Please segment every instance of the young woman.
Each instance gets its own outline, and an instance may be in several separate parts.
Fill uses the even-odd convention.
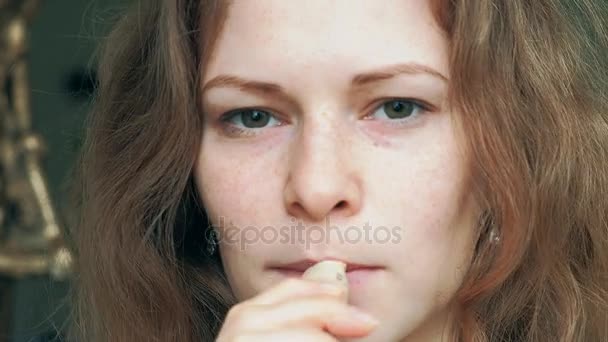
[[[608,213],[604,196],[608,190],[608,6],[604,0],[504,0],[500,1],[432,0],[233,0],[139,0],[107,39],[100,66],[100,85],[79,169],[78,191],[80,220],[72,232],[76,243],[77,270],[72,337],[82,341],[528,341],[605,341],[608,337]],[[347,263],[348,299],[342,300],[342,290],[300,278],[304,268],[326,258]]]

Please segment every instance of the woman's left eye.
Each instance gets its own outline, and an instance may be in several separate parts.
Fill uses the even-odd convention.
[[[420,104],[416,101],[404,99],[396,99],[392,100],[386,101],[379,106],[370,116],[384,116],[393,121],[399,121],[399,122],[412,120],[423,112],[428,110],[425,105]]]

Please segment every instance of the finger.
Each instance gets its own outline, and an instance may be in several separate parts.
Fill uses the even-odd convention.
[[[346,287],[348,287],[348,280],[346,276],[346,264],[340,261],[330,260],[326,260],[319,262],[309,268],[303,273],[302,278],[304,279],[316,281],[320,282],[333,283]]]
[[[238,341],[259,342],[283,342],[287,341],[292,342],[339,342],[336,338],[330,335],[329,333],[318,330],[310,329],[289,329],[291,330],[259,331],[249,332],[243,335],[238,336]]]
[[[326,294],[335,296],[339,298],[346,298],[346,292],[342,287],[331,284],[325,284],[303,279],[293,278],[289,278],[250,299],[248,302],[255,305],[268,305],[278,303],[287,299],[292,298],[317,294]]]
[[[279,304],[271,305],[244,307],[239,315],[244,318],[239,324],[247,330],[256,330],[269,325],[277,326],[300,327],[305,326],[327,331],[336,336],[345,337],[360,337],[368,334],[379,324],[376,319],[356,308],[339,301],[335,296],[327,295],[312,295],[308,297],[289,298]]]
[[[330,260],[326,260],[319,262],[305,270],[301,278],[322,283],[334,284],[339,287],[343,288],[344,292],[342,296],[342,301],[347,301],[348,297],[349,284],[346,274],[346,264],[340,261]]]

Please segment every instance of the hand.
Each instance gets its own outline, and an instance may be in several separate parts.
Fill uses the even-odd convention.
[[[256,342],[287,341],[292,342],[315,341],[323,342],[338,341],[337,338],[361,337],[369,334],[378,323],[375,319],[352,306],[346,303],[344,293],[345,289],[335,285],[318,283],[313,281],[294,278],[289,278],[257,296],[233,306],[227,315],[216,341],[221,342]]]

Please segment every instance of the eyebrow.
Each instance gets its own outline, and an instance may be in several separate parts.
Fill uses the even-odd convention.
[[[408,74],[412,75],[421,74],[427,74],[446,82],[448,81],[447,77],[438,71],[428,66],[417,63],[404,63],[400,64],[392,65],[356,75],[351,79],[351,84],[358,87],[372,83],[392,78],[402,74]],[[272,95],[286,99],[290,98],[283,87],[275,83],[251,80],[245,79],[238,76],[225,74],[219,75],[206,82],[202,89],[202,94],[211,88],[220,87],[236,88],[246,92],[259,93],[265,95]]]
[[[245,91],[267,94],[268,95],[274,95],[287,96],[287,95],[283,87],[277,84],[273,83],[259,81],[249,80],[233,75],[219,75],[210,80],[203,86],[202,91],[203,93],[212,88],[219,87],[223,87],[236,88]]]
[[[422,74],[426,74],[438,78],[446,83],[449,79],[438,71],[429,66],[417,63],[403,63],[401,64],[392,65],[354,76],[351,83],[355,86],[361,86],[366,84],[388,79],[392,78],[401,74],[407,74],[411,75]]]

